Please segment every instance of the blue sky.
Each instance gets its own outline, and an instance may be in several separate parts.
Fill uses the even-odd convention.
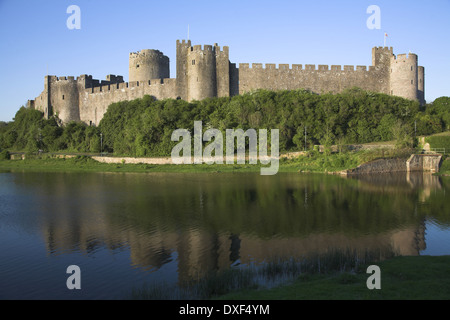
[[[395,54],[413,52],[419,55],[419,64],[425,67],[426,100],[431,101],[440,96],[450,96],[450,0],[416,1],[382,1],[378,0],[362,1],[265,1],[235,0],[225,1],[166,1],[66,0],[44,1],[0,0],[0,107],[0,121],[10,121],[20,107],[29,99],[33,99],[43,91],[45,74],[61,76],[77,76],[81,74],[89,74],[98,79],[104,79],[107,74],[123,75],[128,80],[128,53],[144,49],[157,49],[169,56],[171,63],[171,78],[175,77],[176,39],[187,39],[188,24],[193,44],[215,44],[230,46],[230,61],[237,63],[268,63],[348,65],[371,65],[371,47],[383,45],[384,32],[388,34],[387,45],[393,47]],[[73,4],[81,8],[81,30],[69,30],[65,24],[70,15],[66,13],[67,7]],[[370,15],[366,11],[370,5],[378,5],[381,11],[381,28],[370,30],[365,24]]]

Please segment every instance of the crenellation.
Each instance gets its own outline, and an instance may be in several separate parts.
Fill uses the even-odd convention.
[[[161,84],[164,85],[172,85],[176,84],[176,79],[166,78],[165,79],[161,79]]]
[[[128,84],[128,88],[132,88],[137,87],[139,82],[137,81],[129,81]]]
[[[109,105],[115,102],[134,99],[149,95],[159,99],[183,99],[189,101],[203,99],[207,97],[229,97],[256,89],[279,90],[293,90],[302,88],[319,94],[325,92],[337,93],[355,86],[366,90],[399,96],[416,100],[424,105],[425,69],[418,65],[418,57],[415,53],[393,55],[393,47],[372,47],[372,65],[337,65],[291,64],[257,63],[230,63],[229,58],[229,46],[220,47],[216,42],[212,45],[192,45],[190,40],[177,40],[176,78],[170,78],[169,58],[160,51],[151,48],[129,53],[129,82],[124,82],[123,76],[108,74],[104,80],[93,79],[92,75],[82,74],[76,78],[72,76],[45,76],[44,90],[36,99],[27,101],[28,107],[43,111],[46,118],[56,114],[64,124],[70,121],[82,121],[89,124],[98,125]]]
[[[164,80],[160,79],[151,79],[150,81],[150,85],[155,85],[162,84],[162,81]]]

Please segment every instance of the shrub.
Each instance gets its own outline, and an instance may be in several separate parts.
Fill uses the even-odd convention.
[[[10,160],[10,153],[6,150],[4,150],[0,152],[0,160]]]

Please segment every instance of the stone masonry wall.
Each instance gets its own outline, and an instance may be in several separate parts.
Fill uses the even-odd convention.
[[[266,64],[264,68],[261,64],[253,63],[251,68],[246,64],[239,64],[238,72],[239,84],[239,95],[255,89],[280,90],[293,90],[303,88],[318,93],[338,93],[348,88],[359,87],[365,90],[378,92],[389,93],[386,89],[389,83],[384,73],[370,66],[368,70],[366,66],[347,66],[342,67],[334,65],[330,67],[327,65],[319,65],[316,69],[315,65],[295,65],[280,64],[278,68],[273,64]]]
[[[122,76],[108,75],[106,81],[94,80],[92,76],[82,75],[78,78],[66,77],[46,76],[44,90],[36,99],[28,101],[28,106],[44,112],[45,118],[55,114],[65,123],[72,121],[81,121],[91,125],[98,125],[106,112],[109,105],[116,102],[141,98],[145,95],[151,95],[157,99],[180,98],[188,101],[199,100],[209,97],[227,97],[245,93],[256,89],[279,90],[288,90],[305,89],[317,93],[339,93],[348,88],[358,87],[364,90],[396,95],[424,102],[424,68],[417,65],[417,55],[413,54],[394,56],[392,47],[376,47],[372,49],[372,66],[307,65],[269,64],[253,63],[251,67],[249,63],[241,63],[238,67],[229,61],[229,49],[226,45],[222,51],[218,45],[191,45],[191,41],[177,41],[177,77],[169,80],[169,58],[159,51],[146,49],[129,55],[129,82],[125,83]]]
[[[347,175],[358,174],[384,173],[397,172],[406,172],[407,170],[406,163],[406,159],[399,158],[401,159],[379,159],[365,163],[361,165],[354,169],[348,170],[343,173]]]

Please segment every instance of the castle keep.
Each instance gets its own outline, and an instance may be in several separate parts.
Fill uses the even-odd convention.
[[[338,93],[348,88],[359,87],[364,90],[378,92],[418,101],[424,105],[424,67],[418,66],[418,58],[415,53],[394,55],[392,47],[376,47],[372,49],[372,66],[355,66],[325,65],[308,65],[268,64],[252,63],[242,63],[237,66],[229,61],[229,48],[226,46],[221,49],[218,45],[191,45],[191,40],[176,41],[176,78],[170,79],[169,58],[157,50],[143,50],[129,54],[129,82],[124,82],[122,76],[108,75],[105,80],[99,81],[86,74],[76,77],[45,76],[44,90],[36,99],[28,101],[28,107],[43,111],[46,118],[54,114],[64,123],[71,121],[81,121],[91,125],[98,125],[110,104],[119,101],[136,99],[148,94],[158,99],[174,98],[190,101],[203,99],[209,97],[226,97],[241,94],[255,89],[282,90],[306,89],[318,93]]]

